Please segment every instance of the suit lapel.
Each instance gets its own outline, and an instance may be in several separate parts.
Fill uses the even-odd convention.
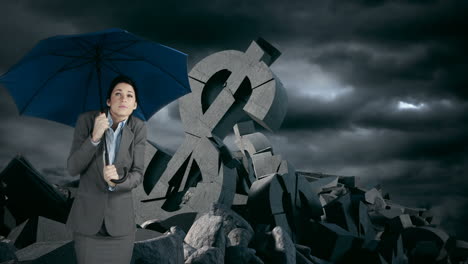
[[[125,155],[124,156],[125,151],[128,151],[129,147],[132,142],[134,137],[134,133],[131,131],[130,126],[132,122],[132,118],[130,116],[127,122],[122,131],[122,133],[120,145],[118,152],[114,161],[114,164],[120,163],[124,160],[122,160]],[[102,141],[100,145],[99,144],[99,149],[97,153],[97,165],[99,173],[103,176],[104,162],[105,164],[104,153],[104,144]]]
[[[99,148],[96,155],[97,160],[96,163],[98,168],[98,172],[100,173],[102,179],[105,160],[104,155],[104,144],[102,141],[101,144],[100,143]]]
[[[132,121],[130,116],[129,118],[123,129],[119,149],[116,156],[115,160],[115,164],[124,162],[123,157],[125,157],[124,153],[126,152],[124,151],[128,151],[129,147],[133,140],[134,136],[133,132],[131,131],[130,126],[130,125]]]

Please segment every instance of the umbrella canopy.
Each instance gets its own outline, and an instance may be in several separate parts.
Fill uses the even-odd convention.
[[[138,91],[138,108],[132,113],[143,120],[147,120],[164,106],[181,96],[191,91],[188,80],[187,67],[187,55],[169,47],[147,40],[121,29],[110,29],[86,34],[56,36],[40,41],[26,56],[6,73],[0,77],[0,82],[3,83],[15,101],[20,114],[38,117],[74,126],[80,113],[92,110],[102,109],[106,104],[107,91],[112,80],[119,75],[126,75],[134,80]]]

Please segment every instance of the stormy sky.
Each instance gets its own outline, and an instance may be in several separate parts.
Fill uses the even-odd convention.
[[[468,7],[468,1],[444,0],[393,1],[377,0],[328,1],[232,1],[174,1],[170,3],[149,0],[133,1],[90,1],[31,0],[27,1],[2,1],[0,12],[0,74],[6,71],[40,40],[54,35],[84,33],[112,27],[118,27],[177,49],[189,55],[189,70],[200,60],[213,53],[230,49],[245,51],[252,40],[263,37],[283,53],[270,68],[284,84],[289,100],[287,115],[280,129],[274,133],[267,133],[275,151],[293,164],[297,169],[331,174],[359,176],[368,185],[380,183],[393,200],[407,206],[431,208],[441,217],[442,226],[450,233],[468,241],[468,230],[464,224],[468,215],[468,146],[468,50],[468,23],[464,16]],[[53,122],[20,116],[12,99],[4,87],[0,85],[0,170],[17,154],[21,153],[37,168],[55,182],[61,182],[65,174],[66,158],[71,145],[73,129]],[[184,133],[176,102],[163,109],[148,122],[149,139],[173,151],[183,142]]]

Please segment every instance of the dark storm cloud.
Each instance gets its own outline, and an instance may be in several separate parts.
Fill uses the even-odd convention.
[[[362,127],[391,129],[403,131],[422,131],[461,130],[468,128],[466,124],[468,120],[466,114],[468,110],[468,103],[460,101],[440,100],[426,101],[422,101],[411,102],[411,98],[403,98],[399,100],[377,100],[364,105],[358,111],[353,119],[354,123]],[[412,106],[409,108],[402,108],[405,104]]]
[[[325,67],[336,70],[342,78],[356,86],[376,91],[381,94],[395,94],[408,93],[425,95],[429,94],[446,96],[455,95],[464,98],[468,95],[465,89],[468,79],[463,72],[468,66],[466,47],[468,43],[468,36],[464,32],[468,25],[464,12],[468,6],[467,1],[440,1],[414,5],[401,1],[384,1],[376,7],[362,9],[348,8],[338,8],[338,14],[349,14],[353,11],[359,11],[355,16],[349,19],[357,23],[350,23],[353,32],[348,41],[363,43],[368,49],[357,50],[347,47],[330,50],[313,59]],[[370,52],[372,48],[378,50],[377,54]],[[385,56],[386,52],[395,56]]]
[[[245,47],[244,39],[256,38],[262,19],[242,10],[242,3],[236,3],[224,4],[220,2],[202,1],[170,2],[140,1],[137,5],[130,4],[126,1],[99,2],[93,1],[83,1],[79,3],[65,3],[61,1],[34,1],[27,4],[29,9],[58,19],[62,18],[79,24],[87,29],[95,30],[99,27],[122,27],[130,31],[148,38],[188,52],[185,48],[195,48],[200,50],[215,49],[229,42],[231,46],[240,47]]]
[[[255,39],[259,34],[274,38],[273,41],[286,40],[287,44],[297,41],[304,41],[317,43],[341,40],[352,40],[375,41],[383,45],[392,40],[403,39],[408,41],[433,40],[443,37],[452,36],[458,40],[458,36],[462,36],[460,23],[467,23],[463,18],[463,8],[467,4],[463,1],[440,1],[414,5],[401,1],[389,1],[381,4],[376,8],[368,8],[354,7],[346,3],[334,4],[324,1],[299,1],[286,4],[282,1],[271,1],[266,4],[261,2],[241,1],[195,1],[162,2],[148,1],[139,1],[138,4],[129,5],[127,1],[83,1],[72,3],[57,1],[32,1],[22,4],[23,8],[54,18],[59,21],[72,21],[87,29],[110,26],[122,26],[131,31],[148,37],[154,40],[162,40],[201,49],[229,46],[236,48],[245,46],[245,40]]]
[[[268,5],[243,2],[217,2],[203,1],[178,3],[142,1],[137,5],[128,5],[125,1],[107,2],[84,1],[76,4],[59,1],[32,1],[21,8],[60,20],[80,25],[81,31],[92,30],[113,26],[122,27],[148,38],[170,45],[189,53],[190,66],[200,59],[200,54],[227,49],[245,50],[251,40],[261,36],[271,41],[283,43],[285,50],[296,43],[304,43],[318,47],[336,43],[357,43],[368,48],[377,47],[379,54],[386,51],[394,53],[401,52],[402,58],[390,57],[376,58],[366,50],[355,50],[338,47],[310,59],[332,71],[338,72],[341,78],[360,89],[372,89],[376,93],[397,93],[403,90],[424,94],[426,89],[437,90],[441,93],[453,93],[464,96],[465,90],[460,85],[468,83],[464,71],[466,64],[462,63],[467,37],[463,32],[467,21],[463,19],[464,1],[424,1],[414,4],[404,1],[383,1],[369,4],[358,0],[358,5],[320,2],[301,2],[285,4],[281,1],[271,1]],[[421,54],[414,56],[404,53],[412,49]],[[377,85],[382,89],[374,89]]]
[[[448,167],[452,164],[462,163],[465,158],[463,155],[467,150],[466,144],[467,142],[462,134],[441,134],[436,132],[428,133],[424,132],[416,133],[405,133],[387,130],[370,130],[358,128],[347,132],[329,130],[316,133],[310,132],[287,132],[279,134],[289,139],[287,142],[291,146],[280,146],[280,149],[284,147],[292,150],[295,149],[295,155],[299,157],[303,154],[304,158],[299,160],[310,160],[309,164],[317,164],[335,169],[348,166],[372,166],[379,163],[383,163],[393,161],[408,161],[408,162],[425,160],[446,163]],[[290,153],[284,156],[289,159]]]
[[[289,105],[287,114],[281,127],[281,130],[319,130],[326,129],[324,130],[348,129],[350,126],[350,116],[356,107],[356,102],[351,98],[343,98],[332,102],[326,102],[316,99],[300,97],[294,97],[288,99],[294,103]]]
[[[0,72],[3,73],[6,69],[10,67],[15,63],[40,40],[49,36],[65,32],[69,34],[75,32],[75,27],[66,21],[57,21],[33,10],[28,10],[22,1],[6,1],[2,3],[0,26],[0,34],[2,38],[0,53],[1,58],[0,63]]]
[[[402,97],[399,99],[394,99],[370,98],[365,95],[355,95],[351,97],[342,97],[336,100],[329,102],[311,98],[299,98],[293,97],[289,100],[296,102],[290,105],[287,114],[280,130],[311,130],[334,129],[349,129],[354,126],[379,129],[387,129],[410,132],[413,131],[429,131],[458,130],[463,131],[468,128],[467,124],[468,118],[466,114],[468,111],[468,103],[461,101],[441,100],[429,99],[433,101],[423,101],[417,100],[413,102],[412,98]],[[415,109],[405,109],[400,107],[402,103],[414,104]]]
[[[403,50],[396,51],[380,50],[372,51],[370,47],[366,49],[354,49],[350,47],[338,47],[334,49],[330,49],[311,59],[311,62],[318,63],[328,70],[338,73],[342,80],[362,89],[366,89],[368,93],[383,96],[409,95],[416,96],[442,96],[446,97],[455,96],[465,98],[467,79],[462,72],[468,65],[466,58],[455,49],[451,50],[446,48],[421,45],[416,47],[401,47]]]

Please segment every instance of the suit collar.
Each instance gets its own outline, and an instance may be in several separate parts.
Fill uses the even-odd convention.
[[[127,121],[124,127],[123,127],[121,139],[120,146],[115,159],[114,164],[118,164],[122,162],[123,161],[123,157],[125,157],[125,151],[129,151],[128,150],[134,138],[134,134],[131,128],[133,124],[133,119],[131,115],[127,120]],[[99,150],[97,154],[98,155],[98,159],[97,164],[99,168],[99,171],[102,175],[104,166],[105,161],[104,156],[104,144],[101,142]]]
[[[114,122],[110,113],[110,112],[109,108],[107,112],[107,117],[109,122],[109,126],[111,127],[113,126],[113,122]],[[119,125],[120,127],[125,126],[127,122],[131,117],[131,114],[128,118],[120,122]]]
[[[122,132],[122,135],[119,149],[116,156],[114,164],[118,164],[123,161],[122,160],[125,155],[124,156],[125,151],[128,151],[129,147],[133,140],[134,136],[134,134],[127,124],[125,125]]]

